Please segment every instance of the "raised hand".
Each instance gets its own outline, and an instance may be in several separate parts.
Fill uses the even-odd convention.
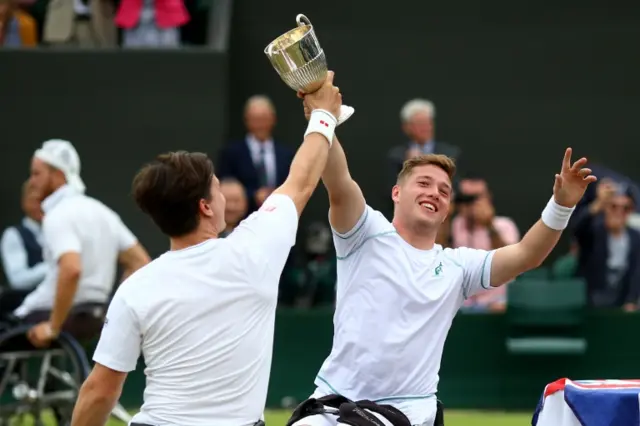
[[[587,163],[587,159],[583,157],[571,164],[572,148],[567,148],[564,156],[560,173],[555,175],[555,181],[553,189],[554,196],[556,203],[564,207],[573,208],[583,196],[589,184],[597,181],[597,177],[591,174],[592,170],[585,167]]]
[[[318,109],[324,109],[333,115],[337,121],[340,116],[340,109],[342,105],[342,97],[338,87],[333,86],[334,74],[332,71],[328,71],[327,78],[321,88],[315,92],[305,95],[304,98],[306,104],[311,111]]]
[[[303,104],[304,114],[307,121],[310,119],[311,113],[311,109],[305,100],[304,96],[305,96],[304,92],[298,91],[297,94],[298,98],[299,98],[303,100]]]

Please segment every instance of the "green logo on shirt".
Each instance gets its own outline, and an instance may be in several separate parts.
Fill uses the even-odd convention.
[[[435,271],[435,276],[439,276],[441,274],[442,270],[442,265],[441,261],[437,267],[436,266],[434,273]]]

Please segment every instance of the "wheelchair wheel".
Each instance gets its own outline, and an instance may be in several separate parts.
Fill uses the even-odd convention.
[[[89,373],[89,365],[84,352],[75,339],[63,332],[47,349],[35,349],[25,337],[30,326],[21,326],[0,334],[0,425],[28,425],[41,426],[55,424],[62,426],[70,424],[72,411],[81,385]]]

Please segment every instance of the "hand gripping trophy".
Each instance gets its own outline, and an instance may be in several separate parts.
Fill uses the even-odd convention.
[[[328,69],[326,58],[317,38],[312,24],[305,15],[300,14],[295,18],[298,26],[275,39],[265,49],[265,53],[273,66],[283,80],[291,89],[305,93],[312,93],[318,90],[326,80]],[[351,106],[342,105],[339,118],[337,117],[338,124],[344,123],[355,111]]]

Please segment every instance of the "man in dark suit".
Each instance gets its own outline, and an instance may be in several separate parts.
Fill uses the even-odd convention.
[[[628,216],[635,208],[635,200],[629,187],[605,178],[597,187],[595,200],[581,210],[575,220],[574,234],[579,247],[579,254],[577,275],[586,278],[588,297],[591,306],[607,308],[623,308],[628,311],[636,311],[640,294],[640,233],[627,225]]]
[[[390,165],[390,184],[389,189],[396,183],[397,176],[400,171],[405,160],[412,157],[423,154],[441,154],[449,156],[458,162],[461,154],[460,148],[454,145],[434,140],[434,130],[435,108],[432,102],[422,99],[415,99],[406,103],[403,107],[400,114],[404,133],[408,136],[409,142],[391,148],[388,154],[388,158]]]
[[[230,143],[220,153],[217,168],[218,179],[233,178],[240,182],[246,189],[249,206],[247,214],[251,213],[259,208],[271,192],[286,180],[293,157],[293,151],[273,140],[272,132],[276,122],[276,113],[272,102],[266,96],[253,96],[246,103],[244,114],[245,125],[248,133],[243,140]]]

